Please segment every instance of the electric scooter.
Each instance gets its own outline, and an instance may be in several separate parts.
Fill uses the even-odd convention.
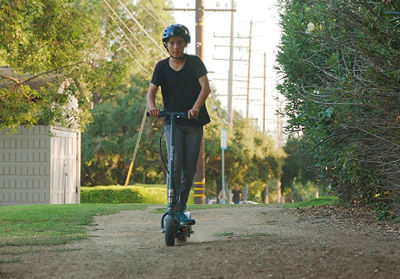
[[[170,176],[167,183],[167,194],[168,202],[167,211],[162,215],[161,220],[161,232],[165,234],[165,244],[168,246],[175,246],[175,237],[178,242],[185,242],[190,236],[193,232],[192,227],[195,223],[194,221],[189,223],[181,223],[178,215],[174,208],[175,200],[175,186],[173,176],[174,168],[175,146],[175,123],[176,119],[188,119],[187,112],[172,112],[160,111],[160,117],[170,117],[170,132],[169,130],[171,140],[169,148],[170,151],[167,171]],[[162,158],[161,145],[161,137],[160,140],[160,154]],[[190,212],[185,212],[186,216],[190,218]],[[147,113],[147,117],[151,114]]]

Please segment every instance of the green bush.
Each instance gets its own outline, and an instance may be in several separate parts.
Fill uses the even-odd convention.
[[[395,11],[400,11],[400,1],[368,1],[328,0],[324,1],[280,0],[283,9],[281,16],[282,36],[277,57],[278,71],[283,78],[277,88],[285,99],[285,106],[282,112],[288,119],[286,127],[289,133],[303,135],[301,150],[308,150],[310,160],[301,160],[302,167],[285,170],[290,171],[306,170],[313,173],[321,184],[328,185],[341,201],[351,204],[370,204],[379,208],[393,208],[400,216],[400,159],[400,120],[399,116],[400,92],[399,65],[395,63],[400,55],[400,30]],[[282,186],[284,187],[294,181],[295,176],[285,174]]]
[[[132,188],[123,187],[117,188],[117,186],[104,187],[100,186],[101,187],[81,187],[81,203],[142,203],[144,199],[142,194],[138,191]]]
[[[123,186],[117,185],[107,186],[81,187],[81,203],[137,203],[160,204],[166,204],[167,199],[167,195],[166,186],[161,184],[138,184],[140,185]],[[187,205],[193,204],[193,191],[191,191],[189,197]]]

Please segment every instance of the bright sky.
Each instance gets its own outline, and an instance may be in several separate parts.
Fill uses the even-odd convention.
[[[276,118],[275,114],[276,106],[275,98],[276,94],[275,88],[277,79],[273,69],[275,62],[276,48],[279,43],[280,37],[279,16],[277,5],[277,0],[235,0],[236,8],[234,28],[236,36],[248,36],[250,28],[249,21],[253,20],[253,32],[250,76],[254,77],[250,81],[250,95],[251,102],[249,112],[251,118],[258,118],[258,125],[262,128],[263,79],[255,77],[262,77],[264,71],[263,60],[264,51],[267,56],[267,82],[266,128],[268,133],[275,133]],[[215,58],[229,58],[229,47],[219,47],[215,45],[229,45],[229,38],[218,38],[214,36],[230,36],[230,12],[205,12],[204,27],[204,62],[209,72],[209,78],[216,87],[216,95],[227,95],[228,82],[216,79],[228,79],[229,61],[216,61]],[[188,53],[195,54],[195,12],[177,11],[173,13],[177,23],[183,24],[189,28],[192,36],[192,42],[189,46]],[[234,97],[233,108],[246,116],[246,82],[233,82],[233,94],[242,96]],[[247,80],[247,62],[234,62],[234,79],[241,80]],[[205,8],[231,8],[231,0],[204,0]],[[195,0],[172,0],[174,8],[195,8]],[[235,48],[234,59],[248,59],[248,48]],[[235,39],[234,46],[248,46],[248,39]],[[218,97],[226,108],[227,106],[227,96]]]

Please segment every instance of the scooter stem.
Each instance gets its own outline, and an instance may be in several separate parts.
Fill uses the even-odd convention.
[[[170,119],[170,153],[168,166],[169,172],[168,189],[167,187],[168,194],[167,192],[168,198],[168,211],[172,216],[174,212],[174,210],[175,194],[174,176],[174,172],[175,142],[175,120],[176,116],[171,114]]]

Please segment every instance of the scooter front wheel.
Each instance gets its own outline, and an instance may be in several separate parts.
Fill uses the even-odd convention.
[[[165,242],[167,246],[174,246],[175,242],[175,226],[176,226],[174,218],[172,216],[168,215],[166,218],[165,223]]]

